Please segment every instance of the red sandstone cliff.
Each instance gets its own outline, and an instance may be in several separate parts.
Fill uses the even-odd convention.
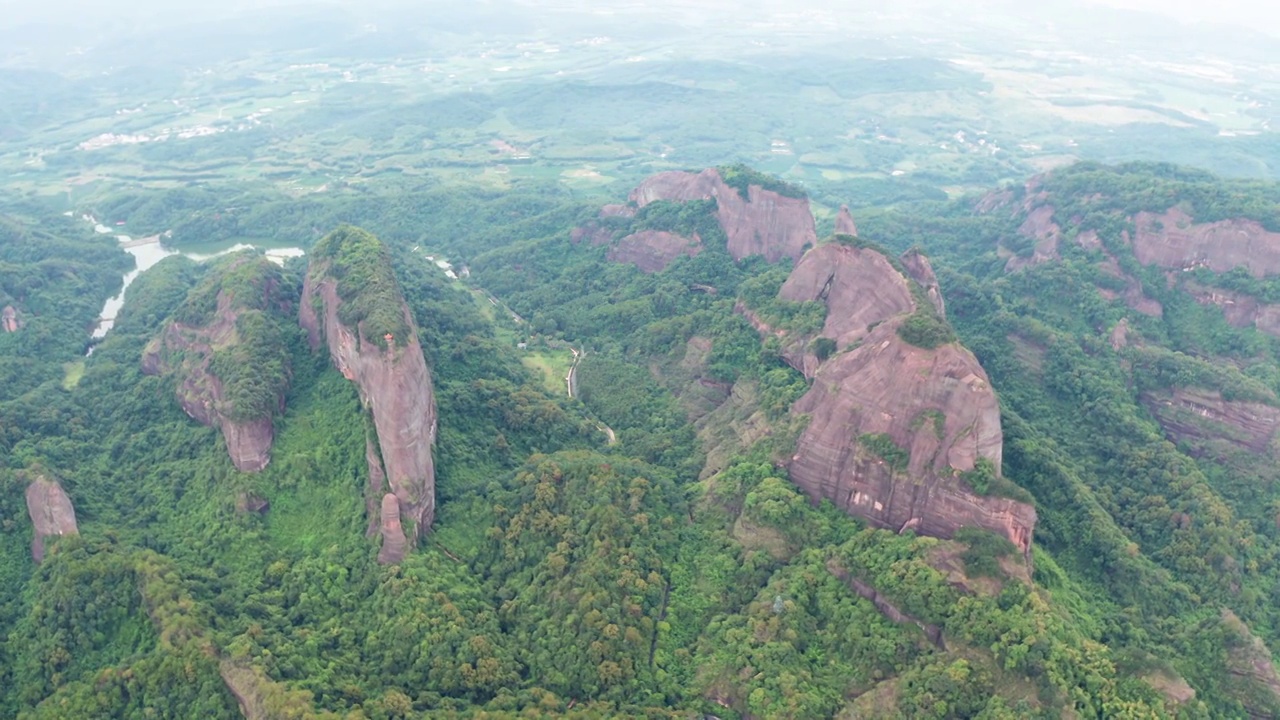
[[[28,512],[34,528],[32,544],[32,553],[34,560],[38,563],[42,561],[45,551],[45,540],[49,537],[78,534],[75,512],[71,502],[58,481],[38,476],[26,489],[25,495]]]
[[[1220,392],[1197,388],[1177,388],[1172,390],[1143,393],[1142,402],[1152,413],[1172,441],[1191,445],[1194,451],[1207,448],[1206,443],[1243,450],[1258,456],[1260,461],[1271,452],[1272,444],[1280,427],[1280,408],[1265,403],[1225,400]]]
[[[250,411],[236,405],[228,395],[226,384],[211,368],[215,353],[228,351],[241,342],[238,324],[242,314],[256,308],[287,317],[292,311],[292,301],[285,296],[276,267],[262,256],[246,256],[234,259],[214,273],[243,272],[246,265],[254,264],[261,275],[256,298],[237,298],[225,288],[216,287],[216,308],[208,321],[202,324],[190,324],[175,320],[168,323],[160,335],[147,344],[142,357],[143,373],[155,375],[173,372],[178,378],[176,396],[184,411],[198,422],[221,431],[234,467],[243,472],[259,472],[269,464],[274,435],[273,414],[283,410],[285,387],[279,387],[270,407],[257,408]],[[218,276],[204,282],[218,284]]]
[[[752,255],[762,255],[771,263],[786,257],[797,260],[817,241],[815,224],[807,198],[790,197],[749,184],[746,198],[724,182],[718,170],[710,168],[697,173],[677,171],[659,173],[645,180],[630,193],[628,205],[606,205],[601,211],[602,218],[635,216],[636,210],[656,201],[688,202],[699,200],[716,200],[716,217],[726,235],[730,254],[736,261]],[[666,233],[649,231],[626,237],[611,250],[610,258],[633,263],[649,273],[649,266],[659,270],[680,254],[694,255],[700,249],[701,238],[688,240]],[[597,225],[575,231],[575,242],[587,238],[598,244],[608,240]]]
[[[378,561],[391,564],[402,559],[409,543],[428,531],[435,514],[435,480],[432,449],[435,440],[437,416],[431,379],[417,335],[416,327],[402,298],[400,310],[411,332],[406,342],[392,342],[386,350],[364,339],[361,329],[344,326],[337,313],[342,302],[337,293],[337,281],[328,274],[328,260],[313,260],[305,281],[300,309],[300,323],[306,330],[313,351],[326,342],[333,364],[347,378],[356,384],[363,404],[371,410],[376,432],[377,452],[371,444],[367,453],[370,469],[371,493],[382,496],[378,504],[379,524],[384,540]],[[412,521],[411,534],[407,539],[401,523],[404,517]],[[382,487],[383,465],[389,491]]]
[[[821,301],[828,309],[823,329],[818,335],[835,340],[839,351],[857,345],[871,331],[874,325],[896,315],[911,312],[914,308],[910,285],[881,252],[830,241],[805,255],[782,286],[779,293],[780,298],[794,302]],[[794,338],[793,342],[785,343],[788,361],[811,379],[818,369],[818,358],[807,350],[808,338]]]
[[[877,526],[899,531],[906,529],[946,538],[965,525],[980,526],[1010,539],[1024,554],[1028,553],[1036,517],[1033,506],[1009,498],[977,495],[958,475],[976,468],[984,458],[998,477],[1001,468],[1002,438],[998,401],[984,371],[972,354],[955,341],[929,350],[909,344],[896,330],[917,308],[909,280],[876,250],[828,242],[806,255],[780,290],[780,298],[796,301],[821,301],[828,306],[827,318],[821,335],[836,340],[838,353],[822,363],[812,353],[796,351],[808,343],[789,343],[789,358],[815,380],[811,388],[792,408],[793,414],[810,416],[789,463],[790,477],[813,498],[824,498]],[[938,289],[927,259],[912,252],[902,259],[904,267],[923,288]],[[898,449],[898,457],[884,457],[886,440]],[[940,293],[933,311],[942,311]]]
[[[1199,223],[1179,208],[1174,207],[1161,215],[1147,212],[1138,213],[1133,219],[1136,230],[1132,243],[1135,254],[1140,262],[1170,269],[1180,269],[1203,266],[1217,272],[1224,272],[1244,266],[1255,278],[1280,273],[1280,233],[1269,232],[1256,221],[1236,219],[1209,223]]]

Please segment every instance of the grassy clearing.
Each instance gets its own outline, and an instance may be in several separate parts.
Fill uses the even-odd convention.
[[[567,392],[566,385],[566,378],[572,365],[573,357],[571,353],[567,350],[554,350],[532,351],[521,357],[522,363],[527,367],[541,373],[546,389],[554,394],[563,394]]]
[[[69,391],[73,389],[79,384],[85,373],[85,363],[82,359],[81,361],[63,363],[64,377],[62,384],[63,389]]]

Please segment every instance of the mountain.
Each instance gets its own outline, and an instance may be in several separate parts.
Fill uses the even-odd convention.
[[[246,251],[219,263],[188,297],[161,333],[143,350],[142,367],[147,374],[176,374],[178,400],[186,414],[205,425],[220,428],[233,464],[241,472],[258,472],[267,466],[274,437],[273,420],[282,413],[291,370],[288,348],[294,301],[278,267],[261,255]]]
[[[1035,514],[1029,495],[1001,479],[1002,438],[998,400],[978,360],[957,342],[946,324],[936,282],[927,260],[916,252],[892,261],[880,251],[833,240],[807,253],[779,290],[779,298],[792,302],[819,302],[826,306],[826,321],[817,336],[792,339],[784,329],[779,332],[788,361],[814,380],[811,389],[793,405],[792,412],[809,418],[787,467],[790,478],[813,498],[824,498],[877,526],[901,532],[907,529],[938,537],[950,537],[965,526],[978,526],[1005,536],[1029,559]],[[907,262],[933,291],[933,302],[922,284],[907,272]],[[981,496],[1001,487],[1015,499]],[[818,358],[824,339],[831,356]],[[759,327],[766,335],[777,331],[761,323]]]
[[[316,192],[294,209],[306,255],[275,266],[252,252],[204,262],[169,257],[132,282],[114,329],[84,357],[91,317],[115,288],[72,257],[109,244],[54,219],[46,236],[14,226],[12,246],[52,254],[40,284],[0,274],[0,284],[26,326],[0,337],[0,449],[0,714],[27,717],[612,717],[831,718],[1276,717],[1280,614],[1269,600],[1279,584],[1280,339],[1266,333],[1265,306],[1280,305],[1280,288],[1265,261],[1276,230],[1277,189],[1169,166],[1079,164],[976,195],[875,209],[735,166],[662,174],[607,197],[450,189],[380,197],[369,230],[337,225],[348,205]],[[223,432],[247,407],[269,432],[269,464],[243,472],[244,443]],[[75,291],[74,322],[50,316],[51,302]],[[210,428],[190,418],[188,405],[211,415]]]
[[[654,210],[670,206],[711,201],[714,205],[716,221],[726,240],[729,254],[736,260],[759,254],[772,263],[786,257],[794,261],[817,242],[815,226],[807,198],[801,189],[740,165],[723,168],[709,168],[697,173],[680,171],[663,172],[646,179],[630,193],[627,203],[606,205],[600,212],[598,221],[575,231],[575,238],[589,237],[594,245],[610,243],[610,220],[639,218],[642,224],[656,220]],[[686,236],[660,229],[644,228],[626,235],[610,244],[609,259],[634,264],[646,272],[658,272],[680,255],[694,256],[703,249],[703,237],[695,231]]]
[[[438,421],[431,379],[419,341],[417,329],[391,268],[389,253],[375,237],[359,229],[346,227],[329,234],[314,247],[300,302],[299,319],[313,351],[326,342],[332,362],[345,378],[355,383],[376,429],[376,436],[367,439],[368,495],[371,534],[375,516],[384,541],[378,561],[390,564],[402,560],[407,546],[429,530],[435,513],[435,472],[432,452]],[[407,534],[402,525],[402,518],[410,521]]]

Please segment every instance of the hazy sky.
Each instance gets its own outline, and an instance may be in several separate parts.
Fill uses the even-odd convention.
[[[285,5],[339,5],[357,7],[372,4],[386,6],[402,2],[414,5],[423,5],[444,0],[229,0],[41,0],[0,0],[0,30],[33,21],[55,23],[78,20],[92,22],[111,19],[127,21],[160,19],[170,21],[186,18],[196,20],[215,15],[224,17],[238,10]],[[1237,25],[1280,36],[1280,2],[1265,0],[1074,0],[1084,5],[1096,4],[1163,14],[1188,23],[1213,22]],[[763,0],[762,5],[784,7],[812,3],[828,11],[837,10],[845,4],[867,7],[865,0],[789,0]],[[697,8],[699,0],[651,0],[642,3],[635,0],[611,0],[615,3],[629,6]],[[609,0],[553,0],[554,5],[598,8],[611,4]],[[1004,5],[1020,15],[1035,15],[1037,2]],[[447,0],[469,2],[483,5],[496,4],[495,0]],[[707,4],[723,5],[722,0],[710,0]],[[976,0],[979,6],[989,4],[981,0]]]
[[[1280,10],[1276,3],[1265,0],[1091,0],[1098,3],[1120,8],[1132,9],[1169,15],[1183,22],[1198,22],[1213,21],[1239,25],[1280,36]]]

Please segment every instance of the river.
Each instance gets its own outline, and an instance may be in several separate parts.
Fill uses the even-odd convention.
[[[139,275],[157,264],[165,258],[174,255],[183,255],[197,262],[202,262],[215,257],[248,249],[262,248],[268,259],[281,265],[289,258],[303,256],[306,252],[296,247],[266,247],[262,245],[238,243],[206,253],[183,252],[166,247],[162,244],[163,236],[155,236],[143,239],[136,244],[129,235],[117,235],[116,239],[134,259],[135,268],[123,275],[123,285],[119,293],[105,302],[98,322],[91,334],[92,341],[100,340],[112,329],[118,313],[123,306],[127,289]],[[101,234],[113,233],[112,229],[98,222],[90,216],[84,216],[85,220],[94,224],[95,231]]]

